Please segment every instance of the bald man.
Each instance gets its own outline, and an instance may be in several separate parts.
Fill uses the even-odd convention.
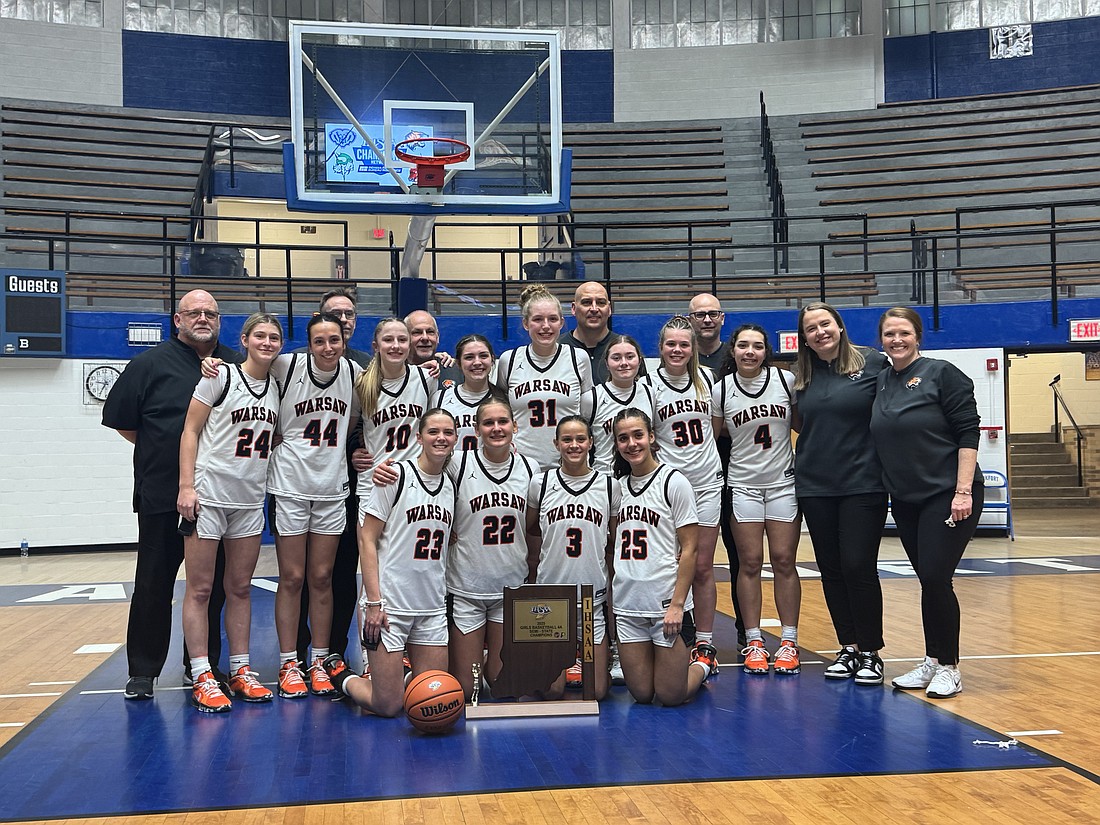
[[[137,562],[126,637],[129,677],[124,693],[126,699],[141,700],[152,699],[154,682],[161,674],[171,642],[173,589],[184,554],[176,504],[179,491],[179,442],[191,397],[200,377],[200,359],[212,355],[234,364],[241,361],[240,353],[219,343],[220,314],[216,300],[207,292],[195,289],[181,297],[173,319],[177,335],[132,359],[112,389],[103,407],[102,422],[134,445],[134,509],[138,517],[138,541]],[[220,613],[225,598],[221,586],[224,555],[219,551],[219,568],[210,604],[209,660],[216,666],[221,652]]]
[[[565,333],[560,337],[559,342],[585,351],[591,360],[594,385],[603,383],[610,378],[605,361],[605,357],[608,340],[610,336],[610,321],[612,313],[612,305],[605,287],[601,282],[587,281],[577,287],[571,309],[577,323],[574,331]]]
[[[410,331],[410,352],[407,360],[409,364],[426,366],[433,375],[438,371],[439,387],[462,383],[462,375],[452,356],[446,352],[438,352],[439,338],[438,326],[434,316],[423,310],[418,310],[408,314],[404,320]]]

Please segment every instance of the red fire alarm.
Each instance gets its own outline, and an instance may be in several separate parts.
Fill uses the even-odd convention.
[[[1003,428],[1000,426],[982,426],[979,430],[986,432],[989,439],[992,440],[997,440],[999,437],[999,433]]]
[[[991,372],[995,372],[999,370],[999,363],[997,358],[987,358],[986,361],[986,367],[987,371]]]
[[[386,232],[384,228],[379,227],[373,229],[373,237],[380,240],[385,238]]]

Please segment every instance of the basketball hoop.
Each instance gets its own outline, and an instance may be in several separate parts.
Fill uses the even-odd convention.
[[[436,137],[419,137],[401,141],[393,146],[394,155],[399,159],[415,165],[417,176],[416,184],[418,188],[442,190],[445,180],[445,166],[458,163],[469,159],[471,149],[467,143],[455,139]],[[457,151],[446,155],[414,155],[401,148],[420,143],[444,144]]]

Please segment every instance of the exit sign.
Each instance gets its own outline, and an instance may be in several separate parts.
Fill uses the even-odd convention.
[[[1100,341],[1100,319],[1069,320],[1069,342],[1095,342]]]
[[[797,354],[798,350],[798,335],[795,330],[790,332],[777,332],[779,345],[778,350],[780,355]]]

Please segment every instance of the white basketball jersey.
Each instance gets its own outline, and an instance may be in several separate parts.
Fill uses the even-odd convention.
[[[607,475],[594,471],[583,477],[566,476],[559,468],[553,468],[532,479],[528,499],[528,507],[538,510],[542,539],[542,546],[537,572],[537,582],[541,584],[577,583],[594,585],[594,604],[600,605],[606,600],[608,579],[606,559],[610,521],[619,508],[621,494],[617,482]]]
[[[756,379],[747,380],[738,377],[735,373],[727,376],[714,388],[712,395],[716,417],[724,418],[731,440],[731,451],[726,482],[727,486],[763,489],[786,486],[794,482],[793,457],[791,434],[792,400],[783,371],[774,367],[766,367]]]
[[[602,473],[611,474],[614,456],[614,443],[613,422],[615,417],[621,410],[633,407],[642,410],[653,420],[655,413],[654,391],[651,385],[643,379],[635,383],[629,392],[624,393],[609,382],[599,385],[584,395],[583,400],[584,414],[588,420],[592,429],[594,447],[593,456],[593,468]]]
[[[658,443],[660,460],[683,472],[696,490],[720,489],[722,485],[722,468],[712,425],[712,407],[710,389],[713,382],[710,371],[705,368],[701,370],[707,389],[705,397],[699,398],[694,384],[688,376],[670,377],[662,367],[658,367],[652,380],[655,393],[656,417],[653,421]]]
[[[446,610],[446,565],[453,518],[455,489],[452,480],[445,475],[434,476],[423,473],[415,460],[394,464],[398,477],[396,483],[373,489],[366,513],[375,516],[385,525],[378,541],[378,569],[380,592],[387,602],[387,609],[398,615],[443,615]]]
[[[279,431],[283,440],[273,449],[267,490],[276,495],[300,500],[333,501],[345,499],[349,491],[346,444],[350,421],[357,414],[358,406],[353,399],[353,385],[360,368],[348,359],[341,358],[333,372],[324,378],[317,372],[308,353],[280,355],[272,369],[282,387],[279,417]]]
[[[646,478],[635,478],[629,475],[620,479],[621,503],[618,513],[618,539],[614,548],[613,604],[616,614],[644,617],[664,616],[674,594],[678,571],[680,550],[677,527],[698,522],[692,486],[683,474],[665,464],[661,464],[656,471]],[[689,588],[684,610],[690,610],[694,606]]]
[[[279,402],[278,385],[270,375],[259,381],[249,378],[238,365],[223,364],[218,378],[201,380],[194,395],[206,404],[211,399],[202,392],[215,394],[206,424],[199,437],[195,469],[195,488],[200,504],[228,508],[257,509],[263,506],[271,445],[278,421]]]
[[[517,432],[514,439],[516,451],[536,462],[543,469],[558,464],[559,455],[553,444],[556,426],[559,420],[568,415],[580,413],[581,394],[592,387],[590,362],[585,354],[570,346],[558,345],[555,356],[541,364],[528,345],[503,354],[498,372],[517,423]]]
[[[455,451],[474,450],[478,448],[478,438],[476,430],[476,413],[479,406],[492,397],[490,390],[478,395],[470,395],[460,383],[443,387],[434,398],[433,406],[445,409],[453,415],[456,421],[457,439]]]
[[[401,461],[417,457],[420,451],[416,439],[420,420],[430,403],[435,384],[419,366],[406,366],[403,377],[383,380],[376,410],[371,415],[363,414],[363,445],[372,456],[375,465],[386,459]],[[360,498],[366,497],[373,486],[373,467],[358,474],[357,489]]]
[[[457,542],[452,546],[447,568],[447,589],[451,593],[472,598],[501,598],[505,587],[515,587],[522,584],[527,574],[526,503],[530,482],[538,467],[521,455],[511,455],[505,464],[496,464],[486,461],[480,449],[463,453],[449,464],[448,473],[455,482],[456,496],[454,532]]]

